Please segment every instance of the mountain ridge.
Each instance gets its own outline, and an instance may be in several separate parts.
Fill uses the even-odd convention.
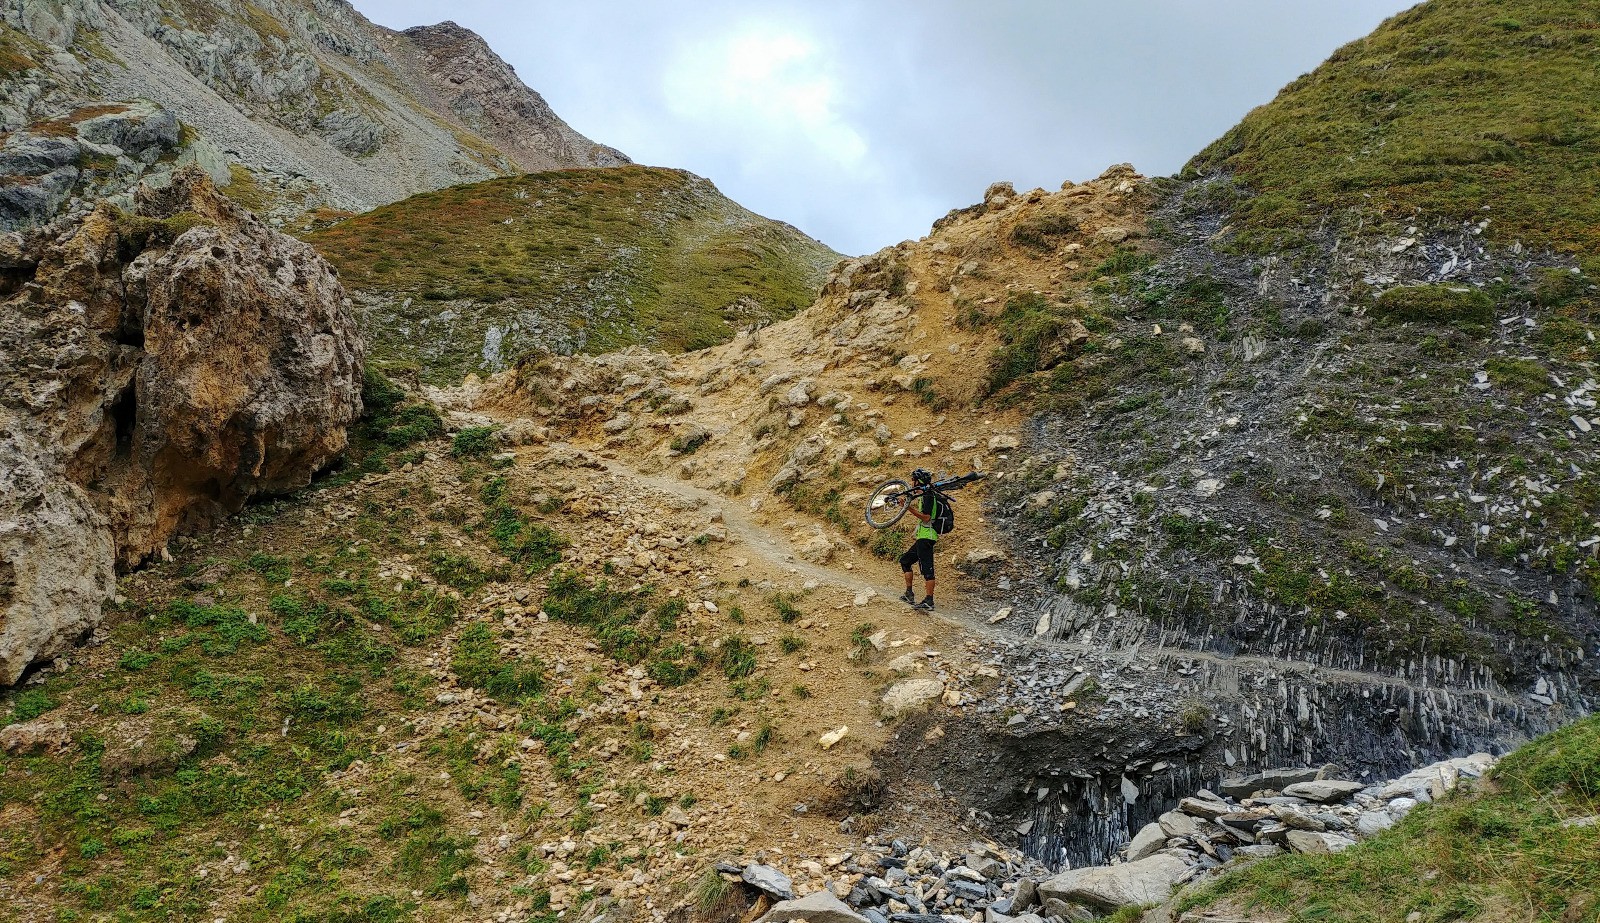
[[[344,0],[217,0],[65,0],[55,6],[8,4],[0,28],[10,52],[0,84],[0,117],[16,139],[20,130],[87,106],[145,99],[174,114],[192,136],[185,143],[204,145],[215,182],[229,184],[231,169],[247,171],[238,189],[252,208],[285,217],[321,207],[360,212],[405,196],[470,180],[533,170],[628,163],[627,157],[572,130],[480,37],[450,22],[398,32],[374,25]],[[123,186],[137,181],[142,171],[123,168]]]

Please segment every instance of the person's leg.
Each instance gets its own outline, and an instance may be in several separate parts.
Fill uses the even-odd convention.
[[[916,544],[919,564],[926,588],[926,596],[920,603],[916,604],[917,608],[932,610],[934,606],[934,591],[936,583],[934,565],[934,541],[930,539],[920,539]]]
[[[915,603],[913,588],[913,575],[912,568],[917,559],[916,549],[914,545],[900,557],[899,562],[902,568],[905,588],[901,598],[910,603]]]

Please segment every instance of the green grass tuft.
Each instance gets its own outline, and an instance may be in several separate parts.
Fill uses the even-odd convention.
[[[1600,814],[1600,717],[1590,717],[1539,739],[1506,757],[1495,769],[1487,791],[1460,794],[1416,809],[1391,830],[1332,856],[1291,855],[1266,860],[1224,877],[1179,902],[1178,911],[1211,905],[1224,898],[1248,908],[1261,908],[1289,923],[1314,920],[1341,923],[1406,919],[1413,913],[1425,921],[1571,920],[1590,921],[1600,918],[1600,826],[1563,825],[1564,821]]]

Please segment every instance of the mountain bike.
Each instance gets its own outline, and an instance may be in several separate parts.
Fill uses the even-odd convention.
[[[865,513],[866,522],[875,529],[885,529],[898,522],[916,499],[931,491],[943,501],[949,502],[946,492],[962,489],[973,482],[984,479],[985,474],[970,472],[961,476],[934,481],[926,487],[915,487],[902,479],[892,479],[879,485],[868,498]]]

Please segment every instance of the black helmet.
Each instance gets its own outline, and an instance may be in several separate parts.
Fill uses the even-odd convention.
[[[925,469],[919,467],[912,472],[911,476],[914,486],[925,486],[931,483],[933,478],[932,473]]]

